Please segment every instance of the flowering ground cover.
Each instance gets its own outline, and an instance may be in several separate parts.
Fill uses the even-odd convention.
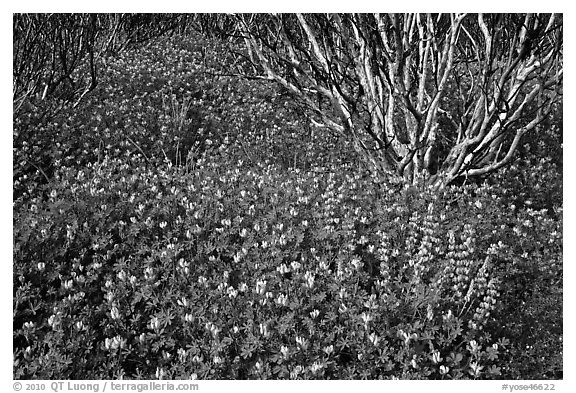
[[[78,108],[66,108],[48,120],[32,109],[14,120],[14,377],[45,379],[190,379],[418,379],[562,378],[562,185],[561,136],[552,122],[544,138],[526,141],[520,160],[482,185],[466,185],[437,191],[405,187],[401,179],[381,178],[364,170],[345,140],[313,130],[302,112],[272,85],[217,75],[218,46],[197,40],[163,39],[105,61],[99,86]]]

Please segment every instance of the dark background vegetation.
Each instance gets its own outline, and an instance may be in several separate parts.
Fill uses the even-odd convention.
[[[15,16],[13,168],[13,311],[14,379],[197,378],[308,378],[559,379],[563,378],[562,305],[562,106],[523,141],[515,161],[484,181],[436,190],[405,187],[401,179],[383,177],[366,170],[347,139],[313,128],[305,111],[273,83],[228,75],[238,60],[219,34],[228,28],[198,17],[178,15],[130,15],[123,19],[60,15],[51,19],[40,16]],[[27,27],[44,32],[33,37],[44,46],[23,39]],[[118,22],[118,34],[113,41],[103,33],[115,27]],[[86,36],[79,33],[86,24],[98,27]]]

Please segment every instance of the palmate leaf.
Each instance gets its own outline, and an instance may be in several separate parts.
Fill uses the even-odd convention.
[[[254,342],[250,342],[243,344],[241,347],[241,352],[240,354],[242,358],[247,359],[251,359],[255,353],[257,349],[258,345]]]
[[[279,376],[277,377],[283,378],[289,375],[289,371],[286,365],[282,364],[281,364],[273,367],[272,370],[273,374]]]

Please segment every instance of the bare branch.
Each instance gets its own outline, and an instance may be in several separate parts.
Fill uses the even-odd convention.
[[[478,14],[375,14],[292,15],[270,16],[264,33],[238,17],[249,58],[263,73],[262,77],[275,81],[286,88],[307,108],[312,110],[316,123],[345,135],[372,166],[395,171],[411,183],[428,182],[445,185],[460,176],[485,175],[502,167],[512,160],[516,146],[524,135],[535,127],[547,113],[536,104],[555,102],[561,98],[562,68],[562,19],[556,15]],[[440,148],[445,152],[440,155],[436,151]]]

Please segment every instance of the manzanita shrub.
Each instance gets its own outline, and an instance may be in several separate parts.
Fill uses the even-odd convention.
[[[548,344],[538,347],[540,352],[562,350],[556,339],[561,336],[562,205],[556,194],[532,199],[542,184],[534,178],[531,188],[506,176],[489,183],[436,190],[406,188],[400,179],[379,177],[362,171],[341,139],[308,131],[293,107],[259,85],[212,78],[194,69],[194,52],[158,43],[142,49],[140,62],[129,61],[134,51],[108,63],[109,80],[87,105],[33,130],[31,114],[15,122],[14,275],[14,378],[56,379],[229,379],[479,379],[527,377],[520,367],[527,322],[540,321],[544,298],[553,293],[561,312],[536,338],[554,332]],[[546,160],[534,162],[551,181],[558,182],[553,165]],[[50,160],[51,174],[39,172],[43,159]],[[547,377],[558,377],[558,364],[548,370]],[[528,305],[533,314],[522,313]]]

